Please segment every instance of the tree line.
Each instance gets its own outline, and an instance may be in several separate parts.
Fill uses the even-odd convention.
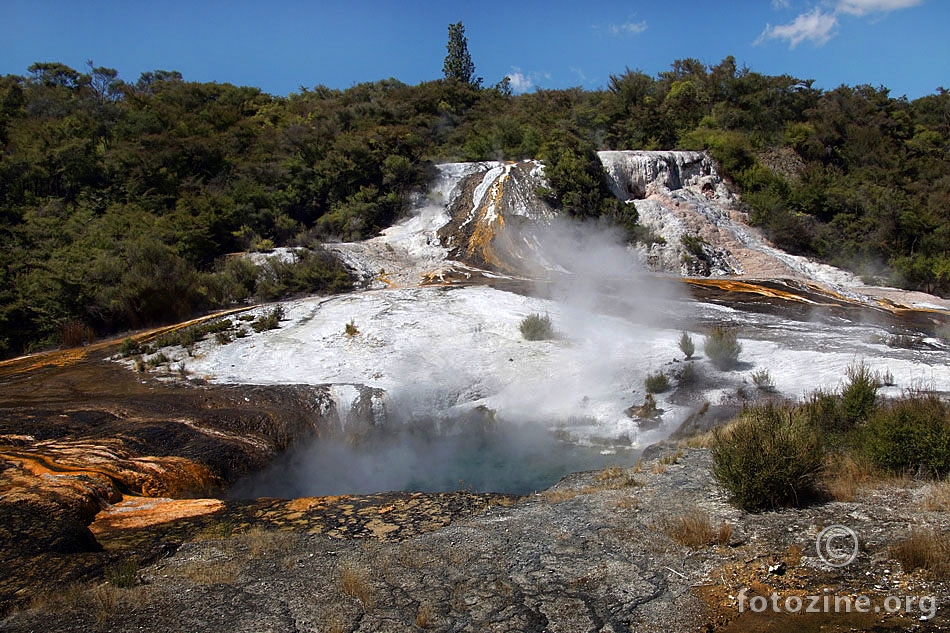
[[[552,185],[544,194],[569,214],[610,217],[636,233],[636,214],[611,198],[595,151],[603,149],[707,149],[741,190],[752,217],[781,247],[853,269],[869,278],[946,295],[950,292],[950,98],[946,90],[911,101],[890,96],[887,88],[864,86],[817,90],[809,80],[759,74],[727,58],[709,68],[695,59],[678,60],[656,77],[628,68],[599,90],[542,90],[513,96],[505,80],[487,89],[475,75],[461,31],[454,58],[446,57],[445,78],[410,86],[391,78],[339,90],[318,86],[285,96],[271,96],[256,88],[188,81],[177,71],[144,72],[134,83],[121,79],[117,70],[88,63],[81,72],[59,63],[34,63],[25,74],[0,78],[0,356],[173,319],[254,297],[272,298],[295,292],[330,292],[351,284],[343,268],[317,246],[322,241],[364,239],[391,224],[406,211],[411,193],[425,189],[437,161],[542,158]],[[256,267],[227,254],[289,245],[312,247],[297,266]]]

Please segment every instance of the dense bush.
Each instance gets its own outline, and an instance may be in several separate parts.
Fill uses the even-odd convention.
[[[555,337],[552,321],[548,315],[542,315],[534,313],[527,316],[520,322],[519,329],[523,337],[527,340],[531,341],[551,339]]]
[[[848,366],[846,372],[847,382],[841,393],[840,411],[846,425],[852,426],[867,419],[869,415],[874,409],[877,398],[878,378],[868,365],[862,362]]]
[[[336,90],[318,86],[280,98],[250,87],[187,81],[176,71],[145,72],[136,82],[122,80],[114,69],[91,66],[83,73],[57,63],[34,63],[25,74],[0,76],[0,355],[10,355],[61,342],[76,343],[98,334],[182,317],[258,294],[268,296],[337,287],[335,272],[280,273],[259,288],[236,264],[220,263],[228,253],[330,238],[357,239],[372,236],[404,213],[411,193],[431,181],[433,160],[544,158],[551,185],[546,197],[572,215],[613,220],[644,240],[633,206],[616,202],[594,152],[601,149],[708,149],[742,193],[752,219],[784,247],[855,269],[866,277],[942,294],[950,293],[950,156],[949,91],[942,90],[912,101],[891,97],[885,87],[843,86],[827,92],[790,75],[768,76],[741,67],[729,56],[714,66],[683,58],[655,76],[632,70],[610,76],[606,90],[538,90],[518,96],[501,87],[483,89],[464,81],[429,81],[411,87],[392,78]]]
[[[736,331],[720,327],[715,327],[706,337],[704,347],[705,354],[717,369],[728,370],[735,367],[742,349],[741,345],[738,341]]]
[[[647,393],[653,394],[665,392],[669,388],[670,384],[668,376],[662,372],[655,372],[647,376],[645,380],[645,386]]]
[[[868,422],[860,434],[862,450],[874,465],[889,472],[914,474],[939,477],[950,474],[950,405],[935,395],[923,393],[914,393],[897,400],[885,403],[868,414]]]
[[[781,408],[770,403],[745,410],[731,425],[715,432],[712,450],[714,475],[730,494],[733,501],[738,507],[750,511],[757,511],[802,503],[816,492],[824,458],[824,450],[819,432],[800,411],[792,408]]]

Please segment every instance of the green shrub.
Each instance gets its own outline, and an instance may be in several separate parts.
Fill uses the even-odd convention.
[[[134,356],[140,352],[140,347],[138,342],[129,337],[123,340],[120,349],[121,356],[125,357]]]
[[[359,334],[359,330],[354,321],[352,320],[345,325],[345,334],[350,337],[354,336]]]
[[[170,362],[170,360],[165,354],[161,352],[149,358],[146,361],[146,366],[151,369]]]
[[[692,358],[692,357],[695,352],[695,346],[693,341],[687,332],[683,331],[679,343],[679,348],[686,357],[687,360]]]
[[[873,371],[865,363],[861,362],[849,366],[846,371],[847,383],[841,393],[841,414],[846,425],[853,426],[859,422],[866,420],[875,407],[877,397],[878,381]]]
[[[276,329],[280,327],[279,323],[285,314],[283,307],[278,305],[266,314],[259,317],[251,323],[251,327],[258,333],[263,331]]]
[[[823,391],[819,389],[812,393],[800,408],[810,423],[825,433],[837,433],[847,428],[841,410],[841,400],[837,394]]]
[[[823,443],[817,430],[799,410],[777,407],[771,403],[745,410],[731,425],[715,430],[712,451],[714,476],[729,492],[734,503],[744,510],[757,511],[802,503],[815,493],[824,457]]]
[[[661,372],[657,372],[648,375],[645,380],[646,391],[651,394],[661,393],[667,390],[670,385],[669,379],[665,373]]]
[[[872,412],[860,436],[860,446],[872,464],[887,471],[899,473],[908,472],[930,476],[942,476],[950,473],[950,404],[931,394],[916,393],[887,403]]]
[[[742,349],[742,345],[738,342],[736,331],[720,327],[716,327],[705,337],[704,352],[716,368],[725,371],[735,367]]]
[[[555,336],[552,322],[549,316],[534,313],[525,317],[521,322],[519,328],[522,335],[525,339],[531,341],[553,339]]]
[[[699,377],[698,371],[695,364],[691,363],[686,363],[682,367],[676,375],[676,377],[680,386],[685,386],[695,384]]]

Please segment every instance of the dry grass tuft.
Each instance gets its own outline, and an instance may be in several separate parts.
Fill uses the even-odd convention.
[[[583,495],[587,495],[608,490],[620,490],[633,487],[641,487],[643,483],[632,475],[639,471],[640,467],[639,463],[632,471],[616,466],[607,467],[595,477],[596,484],[587,486],[577,489],[552,489],[546,490],[540,494],[541,498],[550,503],[557,503],[569,500]]]
[[[633,477],[631,473],[624,469],[617,466],[612,466],[606,468],[597,475],[596,480],[599,484],[591,488],[596,489],[617,489],[642,486],[642,482]]]
[[[76,583],[53,589],[33,597],[28,608],[32,612],[45,613],[65,612],[76,613],[83,612],[92,616],[101,627],[115,612],[143,606],[149,603],[155,594],[146,587],[140,586],[128,588],[120,588],[108,582],[91,584]]]
[[[270,530],[257,526],[250,529],[239,537],[239,541],[245,543],[251,557],[258,558],[285,550],[295,538],[293,533],[286,531]]]
[[[415,618],[415,625],[420,628],[428,628],[433,625],[433,612],[431,604],[427,602],[422,602],[417,610]]]
[[[722,523],[717,528],[713,527],[708,514],[702,511],[694,511],[668,520],[663,527],[664,533],[674,541],[692,549],[698,549],[702,547],[715,544],[724,545],[730,541],[733,529],[730,524]]]
[[[616,502],[615,508],[619,510],[635,510],[639,508],[639,500],[635,497],[625,497]]]
[[[908,574],[919,568],[934,578],[944,580],[950,578],[950,534],[940,532],[936,530],[921,530],[915,529],[908,539],[892,545],[889,549],[889,555],[899,561],[903,569]]]
[[[660,474],[666,471],[667,466],[678,463],[678,460],[683,456],[684,452],[682,449],[678,448],[676,451],[668,452],[662,457],[655,462],[651,470],[652,474]]]
[[[234,583],[242,568],[237,562],[229,560],[200,560],[189,563],[181,568],[181,575],[198,584],[203,585],[230,584]]]
[[[928,511],[937,512],[950,512],[950,480],[944,480],[933,484],[928,487],[923,504],[923,508]]]
[[[548,503],[558,503],[572,499],[582,494],[582,491],[570,489],[550,489],[544,491],[540,494],[541,498]]]
[[[375,605],[371,580],[369,571],[363,567],[348,563],[344,563],[340,568],[340,582],[343,593],[359,600],[362,605],[364,610],[368,612],[372,611]]]
[[[833,454],[826,458],[823,472],[819,483],[835,501],[852,502],[860,489],[870,487],[875,477],[875,472],[872,466],[865,461],[850,454]]]

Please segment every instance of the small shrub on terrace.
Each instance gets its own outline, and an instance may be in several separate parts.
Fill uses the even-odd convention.
[[[551,319],[547,314],[543,315],[534,313],[525,317],[521,322],[519,328],[522,335],[525,339],[530,341],[554,339],[554,331]]]
[[[818,431],[799,410],[780,408],[771,403],[747,409],[731,425],[714,431],[713,456],[713,475],[728,490],[736,506],[749,511],[758,511],[782,506],[797,505],[815,493],[824,458],[824,448]]]
[[[284,310],[282,306],[278,305],[265,315],[259,317],[251,323],[251,327],[258,333],[264,331],[280,328],[279,322],[284,316]]]
[[[120,354],[124,357],[134,356],[140,352],[140,347],[138,342],[131,338],[127,338],[123,340],[120,349]]]
[[[697,382],[699,375],[695,364],[691,363],[686,363],[682,367],[676,375],[676,377],[680,386],[686,386],[695,384]]]
[[[355,324],[352,320],[345,325],[345,334],[351,337],[359,334],[359,330]]]
[[[736,331],[725,328],[717,327],[712,330],[705,339],[704,352],[716,368],[725,371],[733,368],[737,363],[743,346],[738,342]]]
[[[695,345],[692,339],[687,332],[683,331],[679,343],[679,348],[683,353],[687,360],[692,358],[695,352]]]
[[[652,394],[665,392],[669,388],[670,384],[668,377],[662,372],[657,372],[647,376],[645,380],[645,387],[647,392]]]
[[[774,382],[768,370],[764,369],[752,373],[751,377],[753,382],[759,390],[770,393],[776,391]]]

